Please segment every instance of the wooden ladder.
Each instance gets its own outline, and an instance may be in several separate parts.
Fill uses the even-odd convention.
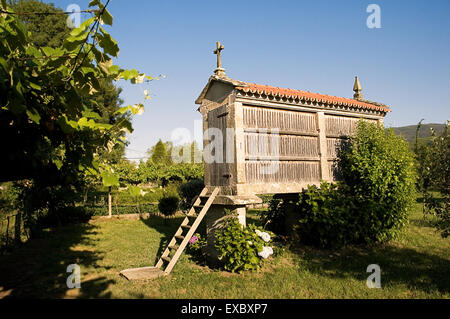
[[[130,280],[145,279],[168,275],[173,268],[204,217],[215,199],[219,191],[217,186],[210,195],[207,195],[207,188],[204,188],[185,217],[180,226],[157,262],[155,267],[147,267],[127,269],[120,272],[121,275]]]
[[[169,274],[173,268],[201,222],[212,204],[219,191],[219,187],[214,189],[211,195],[207,196],[207,188],[204,188],[185,217],[180,226],[157,262],[156,267],[162,269],[167,274]],[[183,234],[186,231],[187,229],[187,233]]]

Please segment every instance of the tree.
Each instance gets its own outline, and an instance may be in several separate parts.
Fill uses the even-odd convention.
[[[164,142],[160,139],[151,149],[148,153],[150,156],[149,160],[154,163],[156,164],[165,165],[171,165],[172,163],[171,154],[172,144],[169,142]]]
[[[96,175],[101,171],[110,171],[108,164],[96,155],[106,150],[110,152],[117,143],[124,143],[124,133],[132,132],[131,117],[144,111],[143,103],[121,107],[112,114],[123,117],[114,123],[104,123],[98,111],[99,106],[94,94],[102,89],[99,79],[112,80],[128,80],[134,83],[141,83],[152,78],[135,70],[125,70],[113,64],[113,58],[118,56],[119,50],[118,44],[100,24],[112,25],[113,17],[100,1],[92,0],[89,5],[96,10],[94,16],[81,24],[79,28],[72,30],[60,47],[37,46],[32,43],[26,26],[7,5],[5,0],[1,0],[0,26],[2,33],[0,40],[0,135],[9,137],[3,140],[3,147],[9,152],[0,158],[0,177],[2,181],[26,179],[32,180],[30,191],[26,192],[34,196],[23,201],[29,212],[36,211],[40,205],[50,205],[41,201],[39,205],[34,201],[42,197],[40,190],[57,185],[62,188],[76,186],[81,177],[87,174]]]
[[[139,215],[139,218],[142,219],[142,213],[140,207],[140,200],[146,193],[138,186],[133,185],[129,185],[128,188],[129,193],[136,203],[136,208]]]
[[[441,233],[443,237],[450,237],[450,136],[449,121],[443,132],[439,135],[432,131],[431,143],[419,145],[416,149],[416,159],[419,176],[418,184],[421,186],[424,202],[424,213],[432,214],[437,217],[436,227]],[[441,198],[435,198],[430,190],[438,191]],[[421,128],[418,125],[418,130]]]
[[[39,15],[28,14],[19,16],[31,33],[29,41],[37,47],[49,47],[56,48],[62,46],[64,39],[68,37],[71,30],[67,25],[67,16],[63,14]],[[116,114],[117,111],[124,102],[120,97],[123,88],[116,87],[111,79],[99,79],[99,90],[93,94],[97,104],[94,109],[100,116],[99,122],[109,124],[113,124],[126,117],[126,114]],[[37,12],[62,13],[63,9],[55,7],[53,3],[46,3],[36,0],[21,0],[15,2],[12,7],[13,11],[26,13]],[[99,157],[103,157],[108,163],[115,164],[121,161],[125,153],[125,144],[119,143],[113,147],[112,151],[102,151]]]
[[[52,3],[45,3],[34,0],[21,0],[13,3],[12,8],[15,12],[28,13],[18,16],[30,32],[29,42],[37,47],[50,47],[56,49],[62,46],[64,39],[70,35],[71,30],[67,25],[67,16],[63,14],[35,15],[29,13],[35,12],[62,13],[63,10],[55,7]],[[128,114],[118,114],[117,111],[124,102],[120,97],[122,89],[115,86],[111,78],[99,78],[99,88],[97,92],[90,92],[86,95],[86,99],[93,98],[97,103],[92,110],[100,115],[99,122],[112,125],[124,119],[127,120]],[[47,191],[53,194],[60,194],[63,198],[56,198],[52,196],[47,197],[51,199],[50,207],[56,207],[62,205],[68,193],[83,189],[84,199],[85,203],[89,189],[93,188],[99,182],[99,178],[93,178],[92,174],[78,174],[73,176],[74,181],[70,184],[77,187],[67,187],[67,192],[61,192],[54,188],[60,188],[57,182],[55,186],[47,186],[42,191]],[[103,162],[109,164],[116,164],[122,161],[125,151],[125,143],[117,143],[112,147],[98,149],[98,156],[99,162]],[[111,193],[109,192],[108,196],[110,205]],[[121,137],[125,137],[124,131]],[[111,186],[107,188],[111,191]],[[101,182],[105,181],[102,177]]]
[[[67,25],[67,17],[62,14],[36,15],[29,14],[20,16],[21,20],[25,23],[27,30],[31,32],[29,41],[37,47],[53,47],[51,48],[61,47],[65,38],[69,37],[70,30]],[[62,13],[63,10],[55,7],[52,3],[46,3],[36,0],[20,0],[14,2],[11,7],[12,11],[26,13],[35,12]]]

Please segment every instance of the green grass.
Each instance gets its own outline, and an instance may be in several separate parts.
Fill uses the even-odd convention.
[[[30,241],[10,255],[0,257],[0,297],[77,298],[450,298],[450,239],[443,239],[421,214],[421,205],[417,204],[408,225],[399,239],[388,244],[364,248],[350,248],[334,251],[321,250],[305,247],[279,250],[276,256],[266,261],[261,271],[236,274],[210,269],[203,265],[196,264],[189,255],[183,254],[170,276],[141,282],[131,282],[119,276],[120,271],[127,268],[154,265],[156,257],[181,222],[181,218],[173,218],[166,225],[161,217],[153,215],[147,220],[114,219],[107,221],[98,219],[86,225],[76,225],[47,232],[44,238]],[[66,285],[66,267],[74,262],[80,265],[82,276],[81,289],[68,289]],[[380,264],[382,289],[367,289],[366,284],[368,264]],[[255,214],[250,212],[248,222],[259,222]]]

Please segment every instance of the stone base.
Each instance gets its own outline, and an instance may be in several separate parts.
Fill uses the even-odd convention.
[[[217,267],[220,263],[218,257],[219,255],[217,250],[214,245],[215,244],[216,236],[215,235],[217,231],[224,227],[225,223],[230,219],[237,218],[241,224],[245,227],[246,225],[246,210],[245,206],[212,205],[207,213],[204,218],[206,224],[207,240],[207,245],[204,252],[205,252],[208,265],[211,267]],[[226,214],[225,210],[231,210],[231,213]]]
[[[166,273],[159,268],[155,267],[143,267],[139,268],[133,268],[124,270],[119,273],[124,277],[129,280],[140,280],[157,278],[158,277],[167,275],[167,273]]]

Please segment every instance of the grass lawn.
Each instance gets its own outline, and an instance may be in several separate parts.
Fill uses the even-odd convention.
[[[348,248],[336,251],[319,250],[308,247],[298,247],[281,251],[274,257],[266,261],[261,271],[236,274],[211,269],[195,263],[190,256],[184,253],[170,276],[139,282],[131,282],[119,276],[120,271],[127,268],[154,265],[156,257],[181,222],[181,218],[173,218],[166,225],[161,217],[153,216],[143,221],[125,219],[95,220],[85,225],[76,225],[49,231],[44,238],[30,241],[10,255],[0,256],[0,297],[75,298],[450,298],[450,239],[442,239],[421,215],[421,205],[417,204],[408,225],[399,239],[388,244],[365,248]],[[66,267],[73,262],[81,266],[81,289],[68,289],[66,285]],[[380,264],[382,289],[367,289],[366,284],[368,264]],[[250,212],[248,222],[258,222],[256,215]]]

